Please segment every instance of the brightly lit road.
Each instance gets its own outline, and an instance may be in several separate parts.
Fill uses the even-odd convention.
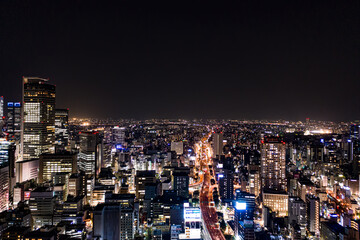
[[[221,231],[219,227],[218,219],[216,209],[213,204],[212,199],[212,193],[210,190],[211,183],[210,182],[212,177],[210,174],[210,170],[208,169],[208,165],[212,165],[211,153],[211,149],[210,145],[207,141],[210,135],[201,140],[198,147],[196,148],[197,152],[198,160],[200,164],[200,169],[204,172],[203,179],[203,184],[200,193],[200,206],[202,214],[203,220],[206,226],[205,226],[212,240],[225,240],[225,238]]]

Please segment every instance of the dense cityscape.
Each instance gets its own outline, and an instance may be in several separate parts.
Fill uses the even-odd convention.
[[[360,122],[337,122],[318,121],[307,118],[302,121],[268,120],[154,119],[142,120],[78,118],[72,117],[71,109],[56,109],[56,87],[50,80],[36,77],[22,77],[23,90],[18,99],[9,99],[5,96],[1,97],[0,182],[0,233],[2,239],[40,240],[67,239],[99,239],[103,240],[130,239],[158,240],[193,239],[241,240],[264,239],[359,239],[360,207],[359,203],[360,141]]]

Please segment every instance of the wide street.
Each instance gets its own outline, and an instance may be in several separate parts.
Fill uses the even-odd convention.
[[[200,143],[200,147],[197,150],[198,156],[198,160],[200,164],[200,170],[204,172],[203,179],[203,184],[200,193],[200,206],[204,222],[212,240],[225,240],[225,238],[219,227],[218,218],[215,207],[212,203],[210,207],[210,203],[214,201],[212,201],[212,192],[210,191],[210,187],[211,183],[210,182],[212,177],[210,173],[209,165],[212,166],[211,149],[210,143],[208,141],[209,136],[203,138]]]

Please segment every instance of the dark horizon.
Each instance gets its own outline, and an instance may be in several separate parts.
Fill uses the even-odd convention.
[[[353,121],[360,118],[360,97],[358,93],[360,86],[360,3],[355,1],[341,3],[334,1],[324,3],[311,1],[291,2],[243,2],[232,5],[221,4],[213,5],[196,1],[192,3],[139,2],[121,1],[104,2],[88,1],[1,1],[0,6],[0,52],[0,79],[5,101],[21,100],[21,76],[35,76],[47,78],[57,87],[57,108],[69,108],[71,117],[120,118],[149,119],[153,118],[216,119],[269,119],[304,120],[308,117],[316,120],[339,121]]]

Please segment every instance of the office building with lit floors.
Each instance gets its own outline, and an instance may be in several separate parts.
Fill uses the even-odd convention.
[[[66,152],[62,153],[54,154],[43,154],[40,156],[39,163],[39,183],[44,183],[42,182],[48,181],[52,179],[52,174],[59,173],[68,173],[72,174],[77,172],[77,155],[72,153]]]
[[[177,195],[185,198],[188,198],[189,194],[189,177],[190,169],[188,168],[178,168],[174,170],[173,174],[174,190],[176,191]]]
[[[274,212],[275,212],[277,217],[283,217],[288,216],[288,196],[287,192],[283,192],[275,190],[268,189],[264,189],[262,193],[263,203],[263,205],[269,208]]]
[[[67,146],[68,146],[69,140],[69,126],[68,122],[69,114],[69,110],[67,109],[55,109],[55,151],[57,152],[61,152],[65,151]]]
[[[55,85],[49,84],[47,79],[45,79],[34,77],[23,77],[23,103],[22,114],[23,118],[22,125],[22,134],[21,138],[22,144],[22,160],[28,160],[37,158],[44,153],[54,153],[55,129]]]
[[[223,133],[214,133],[213,136],[213,147],[214,151],[213,154],[215,158],[220,158],[221,155],[223,155]]]
[[[285,158],[286,150],[285,143],[278,137],[265,137],[261,144],[261,176],[263,184],[263,189],[272,189],[282,191],[287,191],[286,170],[286,162]]]
[[[115,126],[115,127],[111,129],[112,138],[111,139],[112,144],[116,146],[117,145],[121,145],[123,148],[125,144],[125,136],[126,138],[125,131],[125,127],[123,127]]]
[[[93,223],[93,239],[133,239],[136,230],[138,225],[138,217],[136,209],[136,203],[134,203],[135,198],[135,194],[114,194],[107,192],[105,198],[105,203],[97,205],[94,210]]]
[[[301,235],[304,237],[306,234],[307,214],[307,208],[306,204],[301,198],[297,197],[289,197],[288,206],[288,213],[289,225],[295,223],[299,226],[301,231]]]
[[[89,132],[80,132],[80,148],[78,156],[78,166],[79,170],[84,172],[87,175],[95,175],[95,173],[99,174],[100,173],[101,165],[102,141],[100,137],[98,132],[93,131],[95,132],[87,131]]]
[[[138,171],[136,172],[135,181],[136,193],[136,197],[140,202],[142,205],[145,195],[145,191],[147,183],[148,184],[152,184],[156,183],[156,178],[154,169],[150,171]]]
[[[7,104],[7,108],[6,131],[8,135],[8,140],[11,141],[15,141],[20,142],[21,136],[21,103],[19,102],[8,102]]]
[[[37,229],[45,225],[53,225],[53,221],[55,205],[55,198],[53,193],[54,192],[49,189],[44,187],[39,187],[34,190],[30,193],[29,206],[33,220],[33,229]]]
[[[7,163],[3,163],[1,164],[0,165],[0,212],[2,212],[8,210],[9,206],[9,187],[10,183],[9,170],[9,164]]]
[[[251,240],[255,239],[254,228],[254,224],[255,200],[255,195],[245,192],[241,192],[240,190],[236,190],[236,199],[234,203],[234,230],[236,239],[247,240]]]
[[[320,200],[319,198],[312,195],[308,195],[306,196],[307,214],[307,223],[308,231],[313,235],[318,235],[320,230]]]
[[[220,196],[223,202],[229,202],[233,201],[234,195],[234,179],[232,170],[224,169],[217,175],[218,179],[219,189]]]

